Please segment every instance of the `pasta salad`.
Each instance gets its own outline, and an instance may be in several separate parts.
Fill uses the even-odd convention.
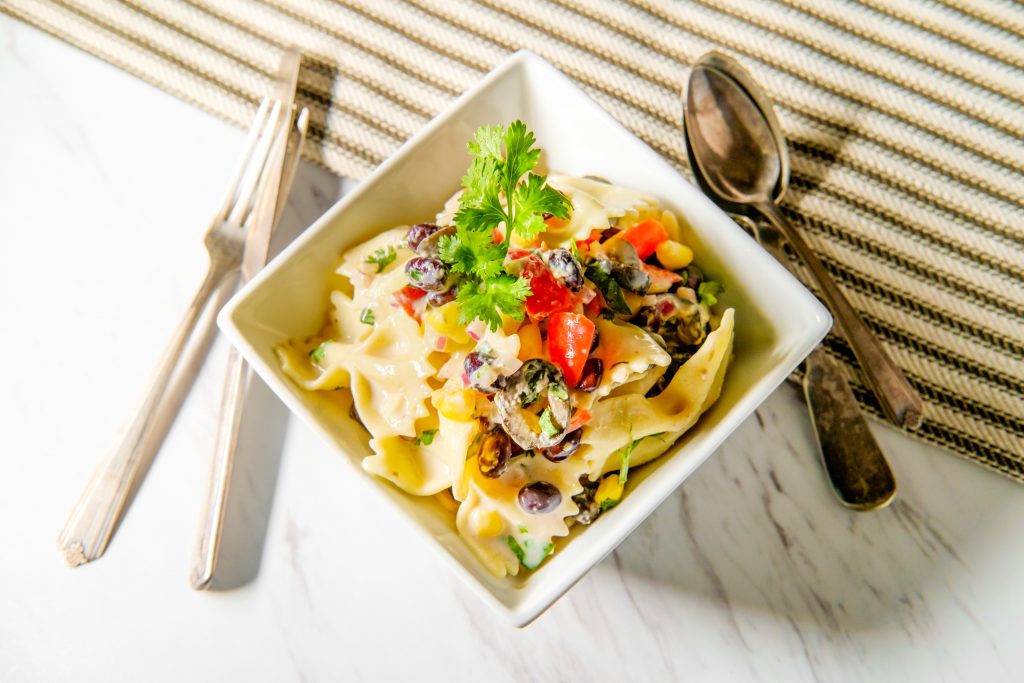
[[[681,237],[676,217],[649,195],[598,179],[534,173],[540,151],[527,128],[519,120],[508,126],[482,127],[468,146],[473,159],[462,186],[431,222],[393,228],[343,253],[324,328],[316,337],[281,345],[275,350],[285,373],[305,391],[351,391],[354,415],[369,432],[371,454],[363,460],[363,468],[416,496],[438,496],[454,510],[456,528],[490,572],[499,577],[537,568],[576,524],[589,524],[624,498],[631,470],[663,454],[718,397],[732,349],[734,310],[717,311],[721,284],[705,278]]]

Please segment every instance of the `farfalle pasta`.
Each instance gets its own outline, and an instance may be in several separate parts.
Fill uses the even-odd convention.
[[[351,391],[355,413],[370,435],[364,468],[414,496],[448,496],[457,503],[456,528],[490,572],[502,577],[538,567],[574,525],[590,523],[627,495],[629,470],[655,459],[673,444],[718,397],[732,347],[734,311],[713,311],[719,285],[705,281],[680,238],[675,217],[648,195],[592,179],[552,175],[546,182],[572,206],[566,219],[546,215],[544,230],[528,241],[496,230],[492,241],[507,244],[501,266],[531,286],[520,317],[500,311],[500,325],[460,319],[460,275],[440,257],[446,236],[455,235],[459,196],[452,198],[431,224],[395,227],[341,255],[339,279],[321,335],[304,342],[293,341],[276,349],[282,368],[293,381],[308,391]],[[440,285],[417,286],[437,279],[432,267],[442,269]]]

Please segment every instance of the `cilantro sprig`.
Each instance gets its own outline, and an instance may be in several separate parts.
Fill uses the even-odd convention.
[[[464,275],[456,298],[460,302],[459,323],[467,324],[478,318],[492,329],[500,328],[502,312],[517,321],[523,318],[523,303],[531,292],[527,281],[505,273],[504,262],[512,234],[530,241],[545,229],[544,213],[564,220],[570,216],[571,204],[565,196],[546,184],[546,176],[533,173],[540,155],[534,134],[519,119],[506,126],[482,126],[467,146],[473,159],[462,181],[464,189],[459,201],[460,206],[454,217],[456,232],[440,239],[439,256],[454,272]],[[494,234],[504,225],[504,238],[496,244]]]

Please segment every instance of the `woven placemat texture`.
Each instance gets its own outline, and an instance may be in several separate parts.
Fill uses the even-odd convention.
[[[344,176],[363,177],[447,104],[511,52],[525,47],[545,57],[581,85],[597,102],[674,164],[688,173],[680,130],[680,89],[694,60],[713,47],[731,54],[749,68],[775,102],[791,146],[793,179],[784,207],[927,402],[926,421],[915,434],[1012,477],[1024,480],[1024,6],[1011,0],[637,0],[541,1],[385,0],[0,0],[0,9],[240,126],[247,126],[285,44],[297,43],[306,53],[298,98],[313,114],[307,156]],[[845,341],[833,334],[825,344],[845,369],[865,407],[879,413]]]

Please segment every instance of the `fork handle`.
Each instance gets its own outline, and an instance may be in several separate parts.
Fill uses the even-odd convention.
[[[208,490],[203,500],[207,502],[203,509],[190,575],[191,586],[197,590],[204,590],[210,587],[216,566],[237,442],[244,405],[243,397],[248,382],[249,368],[233,346],[229,351],[228,365],[220,413],[221,417],[216,439]]]
[[[123,434],[121,442],[101,461],[68,518],[58,538],[58,546],[69,566],[76,566],[98,559],[105,550],[130,493],[137,481],[145,453],[143,447],[153,426],[164,413],[167,387],[200,315],[214,292],[234,270],[211,265],[204,279],[161,357],[146,394]]]

